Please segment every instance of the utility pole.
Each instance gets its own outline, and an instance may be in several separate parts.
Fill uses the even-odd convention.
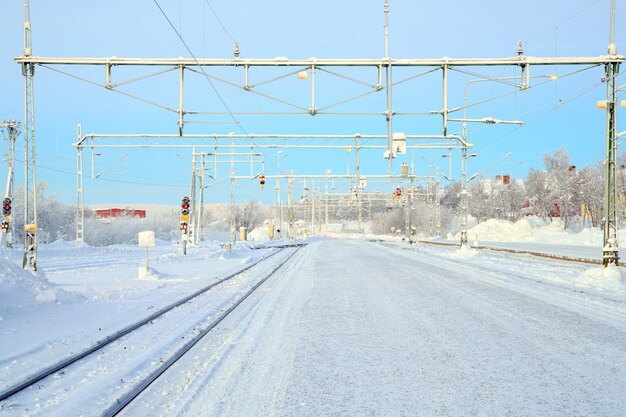
[[[201,167],[199,171],[199,182],[200,198],[198,210],[198,215],[197,238],[200,242],[204,240],[203,235],[204,209],[204,191],[205,187],[204,183],[205,171],[205,155],[206,154],[202,153],[201,158]]]
[[[460,194],[461,198],[460,206],[461,210],[461,236],[460,241],[461,247],[466,246],[468,242],[467,232],[468,216],[468,201],[469,191],[467,185],[467,148],[465,145],[462,149],[462,169],[461,186],[461,190]]]
[[[440,168],[436,167],[435,188],[435,216],[436,236],[440,236],[441,232],[441,219],[440,202],[440,198],[439,194],[440,192],[439,187],[440,189],[439,169]]]
[[[413,222],[412,220],[414,208],[414,177],[413,166],[411,172],[410,187],[411,187],[409,195],[409,206],[408,229],[407,234],[408,232],[408,239],[409,243],[413,243],[412,226]]]
[[[294,216],[292,212],[292,190],[293,180],[292,178],[288,178],[288,198],[287,202],[288,206],[288,217],[289,215],[288,224],[288,237],[291,238],[293,237],[292,233],[293,221]]]
[[[282,151],[278,151],[278,162],[277,160],[278,175],[276,179],[277,183],[277,191],[278,213],[278,229],[277,231],[278,237],[282,239],[282,211],[281,188],[281,179],[280,162],[282,155]]]
[[[236,171],[235,173],[234,152],[234,143],[231,139],[231,145],[230,152],[231,156],[230,171],[230,208],[231,214],[230,241],[231,245],[235,243],[236,237],[235,211],[235,179]]]
[[[325,232],[328,233],[329,213],[329,203],[328,184],[328,174],[330,174],[330,170],[328,169],[326,170],[325,189]]]
[[[196,152],[196,148],[192,148],[192,173],[191,188],[190,201],[191,199],[189,218],[190,218],[189,225],[188,223],[189,228],[187,231],[188,236],[191,237],[190,242],[196,244],[196,215],[197,211],[195,207],[196,207],[196,179],[197,175]]]
[[[385,16],[385,57],[386,65],[385,63],[386,75],[386,110],[385,114],[387,123],[387,131],[388,141],[387,152],[389,153],[388,164],[388,168],[391,168],[394,155],[393,148],[393,132],[392,121],[393,117],[392,94],[392,78],[391,61],[389,57],[388,39],[389,13],[389,0],[385,0],[384,10]]]
[[[355,168],[356,186],[357,196],[356,194],[357,216],[357,229],[360,234],[362,225],[361,200],[361,186],[360,171],[359,148],[360,150],[359,141],[360,135],[356,133],[355,138]]]
[[[617,230],[618,228],[616,180],[617,175],[616,168],[617,149],[615,111],[617,100],[616,94],[617,90],[616,79],[619,69],[619,62],[611,62],[605,64],[605,78],[607,86],[606,95],[606,159],[605,164],[606,170],[605,193],[604,211],[605,215],[603,237],[603,266],[613,265],[617,266],[619,263]],[[617,50],[614,42],[615,18],[615,0],[611,0],[610,33],[608,52],[610,56],[616,56]]]
[[[84,244],[84,205],[83,182],[83,148],[82,144],[83,140],[82,135],[82,127],[80,123],[77,126],[77,201],[76,224],[76,245],[81,248]]]
[[[2,129],[6,129],[8,135],[7,139],[9,142],[9,150],[7,156],[7,181],[3,203],[3,218],[1,227],[2,229],[2,245],[10,249],[13,245],[14,228],[15,224],[13,220],[12,206],[14,194],[15,142],[20,133],[18,129],[20,124],[17,120],[5,120],[2,125]]]
[[[315,182],[316,181],[312,180],[311,195],[311,235],[315,234],[314,233],[315,221]]]
[[[35,127],[34,104],[34,83],[35,63],[22,63],[22,74],[24,78],[24,194],[24,245],[23,268],[37,271],[37,201]],[[23,53],[25,57],[32,57],[30,10],[30,0],[24,0],[24,48]]]

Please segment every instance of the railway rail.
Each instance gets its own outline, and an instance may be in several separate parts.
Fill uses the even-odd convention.
[[[64,359],[32,374],[19,383],[0,392],[0,410],[10,410],[12,405],[10,401],[14,396],[30,387],[44,385],[48,378],[52,376],[58,377],[63,375],[73,366],[78,366],[82,363],[88,362],[87,358],[103,354],[104,348],[125,337],[130,337],[140,329],[145,329],[160,319],[165,320],[179,307],[187,305],[191,312],[196,308],[189,303],[197,303],[200,297],[215,288],[223,284],[228,285],[231,280],[258,266],[265,265],[267,260],[289,248],[283,247],[258,261],[243,268],[236,272],[218,280],[195,292],[165,307],[151,315],[128,326],[98,341],[91,347]],[[293,245],[295,249],[276,264],[272,265],[268,273],[262,274],[262,278],[258,280],[254,279],[256,283],[250,287],[235,301],[227,307],[222,307],[215,315],[212,321],[204,325],[195,323],[191,326],[195,334],[189,338],[182,337],[184,344],[180,342],[174,353],[165,360],[162,354],[156,362],[160,365],[153,369],[138,381],[134,381],[131,389],[124,388],[124,394],[116,398],[112,405],[105,408],[104,416],[113,416],[118,413],[173,364],[177,361],[203,337],[214,328],[239,305],[255,291],[299,250],[302,245]]]
[[[478,245],[472,245],[470,248],[482,250],[489,250],[499,252],[504,252],[518,254],[525,254],[543,258],[547,258],[571,262],[574,262],[590,264],[595,264],[602,265],[602,260],[586,258],[575,257],[563,255],[552,254],[540,252],[506,248],[500,248]],[[417,241],[420,243],[432,245],[454,247],[460,247],[460,244],[456,243],[450,243],[427,241]]]

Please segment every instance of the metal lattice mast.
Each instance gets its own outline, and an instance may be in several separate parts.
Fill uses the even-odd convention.
[[[615,62],[610,62],[605,64],[605,79],[607,84],[606,107],[606,158],[605,165],[606,169],[605,190],[605,198],[604,211],[605,215],[603,241],[603,266],[613,265],[617,266],[619,262],[618,247],[618,238],[617,234],[618,226],[618,220],[616,203],[617,189],[616,181],[617,177],[616,167],[617,149],[616,134],[615,109],[617,101],[616,94],[617,90],[616,79],[619,69],[619,63]],[[610,33],[608,52],[609,56],[616,56],[617,52],[614,38],[615,0],[611,0]]]
[[[389,152],[388,165],[389,169],[392,165],[392,161],[394,157],[393,146],[393,128],[392,123],[393,115],[392,92],[392,77],[391,60],[389,57],[388,36],[389,16],[389,0],[385,0],[384,10],[385,16],[385,54],[386,84],[386,112],[385,112],[387,124],[388,154]]]
[[[462,152],[462,165],[461,188],[460,194],[461,200],[460,199],[461,222],[461,235],[460,242],[461,246],[467,245],[468,241],[467,233],[468,215],[468,201],[469,191],[467,185],[467,147],[463,147]]]
[[[439,174],[439,169],[440,168],[436,167],[435,182],[435,216],[436,236],[440,236],[441,232],[441,217],[440,204],[439,189],[440,185]]]
[[[197,173],[196,154],[196,150],[194,147],[192,150],[192,172],[190,201],[191,201],[190,207],[189,220],[189,229],[187,233],[190,238],[191,243],[196,243],[196,212],[197,214],[196,205],[196,179]]]
[[[15,120],[7,120],[3,122],[2,127],[7,130],[9,145],[9,150],[7,156],[7,181],[3,205],[6,206],[8,201],[8,213],[3,208],[2,235],[2,240],[3,246],[9,247],[13,246],[14,227],[15,223],[13,220],[12,208],[11,208],[14,195],[14,179],[15,157],[15,142],[20,133],[18,129],[20,123]]]
[[[230,171],[230,213],[231,217],[230,222],[230,240],[231,244],[234,244],[236,240],[236,228],[235,205],[235,178],[236,174],[234,158],[234,143],[231,139],[231,145],[230,152],[231,156]]]
[[[287,201],[288,207],[288,236],[289,238],[293,238],[292,234],[293,222],[294,216],[292,210],[292,197],[293,179],[289,177],[288,178],[287,182],[288,186],[288,197]]]
[[[607,89],[606,133],[606,159],[605,163],[606,171],[604,213],[605,212],[603,242],[603,266],[618,265],[619,260],[617,231],[618,227],[618,220],[616,202],[617,201],[616,182],[617,175],[616,168],[617,148],[615,116],[616,94],[616,84],[615,79],[618,72],[618,63],[610,63],[605,66]]]
[[[84,205],[83,182],[83,165],[82,126],[78,123],[77,130],[77,201],[76,224],[76,245],[80,247],[84,245]]]
[[[356,188],[357,192],[356,195],[357,217],[357,229],[360,234],[362,227],[362,204],[361,195],[362,189],[361,185],[360,168],[360,159],[359,157],[360,145],[359,141],[360,135],[356,133],[355,138],[355,168]]]
[[[205,187],[204,183],[205,175],[205,155],[204,152],[201,156],[201,165],[199,178],[200,188],[199,186],[200,191],[199,212],[197,233],[199,241],[204,241],[204,236],[203,238],[204,232],[203,228],[204,216],[204,193]]]
[[[37,196],[36,171],[35,136],[34,97],[34,63],[22,63],[22,71],[24,82],[24,170],[24,245],[23,268],[37,270],[37,241],[36,237],[37,225],[37,208],[36,204]],[[24,56],[29,58],[32,54],[30,12],[30,5],[29,0],[24,0]]]

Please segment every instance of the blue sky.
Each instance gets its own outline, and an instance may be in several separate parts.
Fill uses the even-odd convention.
[[[599,56],[608,50],[610,1],[528,1],[521,4],[496,1],[417,2],[405,0],[391,0],[389,49],[391,58],[506,57],[515,55],[517,41],[522,39],[526,55],[545,57],[562,56]],[[384,56],[383,1],[302,2],[210,0],[219,22],[205,0],[158,0],[196,57],[232,58],[232,37],[239,43],[242,58],[379,58]],[[541,168],[543,155],[567,146],[573,165],[584,166],[604,158],[604,112],[596,109],[594,104],[605,97],[602,68],[564,67],[532,68],[532,75],[558,74],[558,80],[532,79],[533,88],[523,91],[491,82],[470,84],[467,91],[467,103],[487,102],[468,108],[467,117],[525,121],[525,126],[469,124],[468,138],[479,157],[470,160],[469,175],[480,171],[510,151],[513,155],[484,174],[488,176],[507,173],[520,179],[530,167]],[[176,115],[68,77],[45,68],[38,68],[35,79],[38,159],[38,179],[48,182],[47,193],[69,203],[75,202],[75,156],[76,124],[82,123],[84,133],[177,133]],[[51,2],[31,1],[33,55],[71,57],[188,57],[188,52],[152,0],[95,2],[75,1]],[[86,204],[176,203],[181,195],[188,193],[190,178],[190,149],[101,151],[94,161],[94,173],[102,175],[91,181],[91,157],[86,153]],[[226,115],[188,118],[213,124],[187,124],[186,133],[227,133],[386,134],[384,116],[237,116],[241,129]],[[22,54],[22,1],[11,0],[3,3],[2,48],[0,52],[0,118],[23,118],[22,72],[12,58]],[[425,112],[441,109],[440,70],[394,88],[394,110],[398,112]],[[346,173],[349,158],[344,150],[322,151],[289,149],[280,167],[301,174]],[[175,72],[124,87],[125,91],[177,108],[178,91]],[[290,108],[244,91],[213,82],[231,111],[284,111]],[[186,87],[187,108],[226,111],[208,82],[200,75],[188,73]],[[360,87],[318,73],[317,99],[319,107],[367,90]],[[310,106],[310,81],[298,81],[293,76],[258,90]],[[394,119],[394,130],[414,134],[441,134],[441,117],[435,116],[399,116]],[[415,151],[397,159],[391,171],[398,172],[401,162],[414,163],[416,174],[430,174],[426,160],[448,172],[447,160],[440,156],[446,151]],[[385,109],[384,91],[336,108],[340,111],[368,111],[382,113]],[[453,72],[450,77],[449,108],[462,106],[464,85],[476,76]],[[237,200],[255,198],[271,202],[271,186],[262,191],[256,181],[238,181]],[[385,173],[388,168],[379,151],[361,152],[361,173]],[[625,11],[618,1],[616,35],[618,54],[626,51]],[[223,177],[207,189],[207,202],[226,202],[230,197]],[[519,68],[470,68],[474,72],[497,77],[519,77]],[[100,68],[59,68],[104,83],[104,71]],[[212,68],[210,73],[240,83],[243,73],[226,68]],[[276,173],[276,149],[266,153],[265,174]],[[372,70],[345,70],[349,75],[375,82]],[[274,69],[254,73],[256,82],[288,72]],[[133,69],[115,69],[115,79],[131,78],[141,73]],[[404,79],[424,69],[395,69],[394,80]],[[624,109],[618,109],[618,131],[625,130]],[[449,132],[461,134],[461,123],[450,123]],[[454,159],[453,177],[459,178],[458,152]],[[17,184],[22,183],[22,164],[17,165]],[[350,153],[350,167],[354,167],[354,152]],[[241,166],[240,173],[248,173],[249,167]],[[617,85],[626,84],[623,73]],[[226,174],[229,167],[223,166],[219,173]],[[384,185],[392,191],[396,184]],[[22,148],[18,142],[18,160]]]

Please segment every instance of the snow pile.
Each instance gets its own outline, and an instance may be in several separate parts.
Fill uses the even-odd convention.
[[[446,255],[443,255],[453,259],[468,259],[472,258],[477,254],[477,250],[471,248],[467,246],[463,246],[458,249],[452,252],[444,254]]]
[[[560,244],[568,244],[584,246],[600,246],[602,241],[602,235],[600,229],[584,229],[577,233],[563,230],[562,224],[558,219],[551,222],[532,216],[528,216],[514,223],[508,221],[495,219],[490,219],[484,222],[480,223],[468,230],[468,239],[480,242],[486,241],[499,242],[526,242]],[[460,233],[455,236],[455,240],[460,239]]]
[[[44,274],[40,272],[34,273],[24,270],[12,261],[5,258],[0,258],[0,312],[4,312],[22,309],[40,303],[60,303],[79,299],[79,296],[66,292],[50,282],[46,279]]]
[[[146,265],[143,265],[138,268],[138,278],[141,280],[146,280],[151,281],[158,280],[160,275],[157,271],[152,268],[147,268]]]
[[[265,241],[269,240],[269,227],[267,226],[261,226],[263,227],[258,227],[248,233],[248,240],[253,241]]]
[[[587,270],[583,273],[574,284],[577,287],[606,291],[616,294],[626,295],[626,281],[622,276],[622,274],[619,268],[611,267],[598,267]]]

